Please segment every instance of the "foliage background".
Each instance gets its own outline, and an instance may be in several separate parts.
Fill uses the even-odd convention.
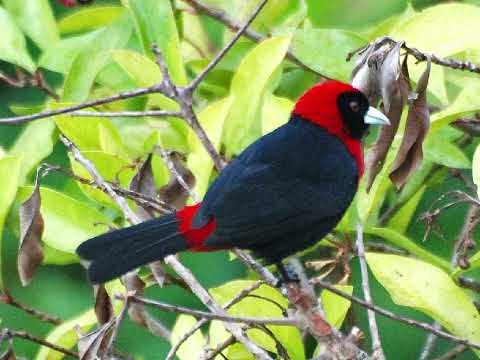
[[[92,306],[93,296],[82,269],[78,264],[66,265],[45,265],[41,267],[30,285],[24,288],[19,283],[16,267],[16,259],[18,236],[16,213],[19,199],[11,210],[3,230],[2,253],[3,278],[11,292],[24,303],[67,319],[74,317]],[[377,30],[380,23],[391,16],[401,16],[408,6],[407,1],[395,0],[382,2],[373,0],[354,1],[350,0],[329,1],[307,0],[309,19],[314,27],[344,29],[364,34]],[[236,261],[230,261],[228,252],[206,254],[182,254],[181,258],[191,268],[206,287],[218,286],[232,279],[244,278],[246,274],[243,266]],[[441,215],[440,222],[444,238],[431,234],[427,242],[422,242],[425,230],[424,223],[412,221],[406,233],[410,239],[431,252],[449,261],[451,255],[453,240],[458,236],[467,207],[461,205]],[[380,331],[388,360],[417,358],[426,337],[425,332],[379,317]],[[142,328],[125,320],[117,345],[140,359],[158,359],[164,357],[170,346],[167,342],[150,334]],[[41,104],[45,98],[38,89],[16,89],[0,83],[0,116],[12,115],[11,104],[19,104],[26,107]],[[38,336],[45,336],[53,326],[41,322],[12,307],[0,303],[0,315],[2,326],[17,329],[27,329]],[[448,190],[464,188],[464,183],[447,174],[443,181],[430,183],[415,212],[413,219],[428,209],[432,202]],[[373,296],[377,304],[403,315],[425,321],[432,321],[429,317],[412,309],[395,305],[386,290],[371,276]],[[304,89],[315,82],[315,77],[302,72],[299,76],[289,78],[284,76],[277,87],[276,94],[295,99]],[[151,289],[146,294],[167,302],[194,307],[201,307],[200,303],[186,292],[176,287],[168,287],[164,289]],[[92,203],[72,180],[52,173],[41,184],[57,190],[85,203]],[[202,15],[200,23],[213,48],[211,54],[223,45],[223,26]],[[0,145],[7,154],[16,143],[26,126],[0,126]],[[45,161],[69,167],[70,162],[62,145],[57,141]],[[15,349],[19,355],[34,359],[39,346],[15,338]],[[349,316],[364,329],[368,328],[365,310],[354,305]],[[43,50],[27,36],[27,48],[34,59],[38,59],[52,45],[47,43]],[[352,260],[354,294],[361,296],[360,275],[356,260]],[[51,5],[56,19],[61,19],[69,14],[83,9],[66,9],[52,1]],[[459,90],[459,80],[446,82],[448,95],[445,104],[452,101]],[[46,71],[48,81],[55,86],[61,86],[64,76],[58,72]],[[444,2],[429,0],[411,1],[414,10],[418,10]],[[183,20],[183,13],[176,14],[181,33],[194,37],[194,33]],[[185,46],[184,52],[188,71],[195,71],[191,47]],[[47,146],[40,131],[32,134],[29,143],[42,147]],[[171,328],[175,322],[175,315],[158,312],[159,317]],[[229,3],[242,0],[210,0],[211,5],[229,9]],[[237,64],[233,58],[231,71],[217,72],[215,76],[231,78]],[[225,93],[225,89],[202,89],[206,99],[215,98],[215,90]],[[471,159],[477,142],[475,141],[465,149],[466,159]],[[9,73],[13,72],[12,64],[0,61],[0,70]],[[322,56],[325,49],[320,42],[316,48],[310,50],[315,56]],[[451,344],[440,341],[435,353],[442,354]],[[95,6],[112,4],[119,7],[119,2],[98,0]],[[458,357],[463,360],[477,358],[471,351]],[[442,42],[436,38],[436,28],[427,35],[435,42]],[[0,182],[8,181],[10,174],[2,172]],[[143,105],[131,102],[127,107],[138,107]],[[463,1],[480,6],[480,1]],[[27,183],[32,183],[32,173],[29,173]],[[80,68],[75,76],[81,76],[84,69]],[[325,56],[330,56],[331,48],[327,48]],[[433,102],[439,103],[438,97],[432,96]],[[237,46],[239,56],[245,53]],[[469,174],[469,164],[464,171]],[[10,1],[3,1],[4,7]],[[99,20],[92,16],[91,21]],[[66,37],[72,34],[61,34]],[[43,148],[34,151],[47,150]]]

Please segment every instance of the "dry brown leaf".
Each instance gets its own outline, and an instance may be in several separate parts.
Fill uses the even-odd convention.
[[[388,111],[384,110],[385,114],[389,119],[392,125],[381,127],[377,141],[373,147],[369,152],[366,161],[367,182],[366,185],[367,191],[369,191],[376,177],[383,167],[386,156],[398,129],[404,106],[411,90],[406,57],[400,69],[400,51],[401,43],[399,43],[387,54],[378,74],[377,85],[381,92],[384,109],[388,107]]]
[[[104,284],[94,286],[95,296],[95,313],[99,324],[101,325],[105,324],[113,319],[114,315],[114,311],[112,303],[110,298],[105,288]]]
[[[176,209],[180,209],[184,207],[189,196],[189,194],[179,182],[176,174],[170,172],[170,178],[168,183],[159,190],[159,195],[162,200]],[[184,165],[185,156],[177,151],[171,151],[168,155],[173,163],[178,175],[182,177],[190,188],[193,188],[195,184],[195,178],[192,172]]]
[[[75,330],[79,339],[77,346],[78,346],[79,358],[81,360],[95,360],[104,358],[105,353],[108,349],[110,339],[115,321],[110,321],[99,328],[91,332],[86,334],[82,334],[78,326],[75,327]]]
[[[157,195],[151,162],[152,160],[152,154],[149,154],[146,160],[143,162],[138,171],[132,179],[129,186],[129,189],[138,193],[140,193],[150,197],[155,198]],[[142,206],[138,205],[137,208],[136,213],[142,220],[146,220],[152,218],[154,214],[154,209],[146,205]]]
[[[451,123],[451,125],[474,137],[479,137],[480,135],[480,120],[478,119],[459,119]]]
[[[169,330],[165,326],[146,311],[145,307],[141,304],[131,303],[128,309],[129,318],[136,323],[147,329],[153,334],[169,340],[171,335]],[[125,286],[129,292],[135,292],[136,295],[143,296],[145,284],[138,276],[136,273],[131,272],[125,275],[123,278]]]
[[[32,194],[25,202],[21,204],[19,212],[20,222],[20,236],[18,256],[18,270],[21,282],[23,286],[28,285],[32,279],[38,266],[42,263],[44,257],[41,239],[44,228],[44,222],[40,212],[41,198],[39,188],[39,181],[37,180]]]
[[[401,188],[405,184],[409,177],[417,168],[421,164],[423,157],[423,153],[422,146],[428,131],[430,124],[429,110],[428,106],[426,93],[431,67],[431,61],[429,59],[425,70],[418,82],[416,90],[416,97],[410,103],[405,132],[390,174],[390,178],[397,188]]]

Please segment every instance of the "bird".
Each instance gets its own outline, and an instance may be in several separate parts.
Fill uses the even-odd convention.
[[[103,234],[82,243],[77,249],[77,255],[89,262],[88,275],[92,283],[104,283],[139,267],[183,251],[204,252],[237,248],[249,250],[266,265],[275,264],[285,281],[295,281],[282,264],[284,259],[313,245],[334,229],[352,202],[364,170],[362,140],[367,133],[370,125],[389,125],[389,120],[381,111],[369,105],[367,97],[359,90],[349,84],[329,79],[310,88],[296,102],[288,122],[250,144],[222,170],[211,184],[201,202],[183,208],[175,212],[128,227]]]

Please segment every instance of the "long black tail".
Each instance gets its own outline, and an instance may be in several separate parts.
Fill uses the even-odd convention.
[[[143,223],[101,235],[82,243],[76,250],[80,257],[91,262],[88,271],[89,278],[94,283],[102,283],[122,275],[138,267],[160,259],[164,257],[187,249],[187,242],[179,231],[179,223],[174,213],[159,218],[150,220]]]

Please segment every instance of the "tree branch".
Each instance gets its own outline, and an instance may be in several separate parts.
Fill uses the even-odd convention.
[[[198,330],[210,320],[204,318],[200,320],[187,332],[173,345],[166,357],[165,360],[173,360],[177,351],[184,342]],[[261,286],[263,282],[257,281],[251,286],[247,288],[242,290],[238,295],[233,298],[226,304],[222,307],[226,310],[232,306],[240,301],[252,292]]]
[[[73,357],[79,358],[79,354],[63,347],[57,345],[47,341],[41,338],[34,336],[30,334],[25,331],[18,331],[7,329],[3,329],[3,335],[6,337],[16,337],[21,338],[40,345],[45,346],[54,350]]]
[[[11,306],[15,307],[40,320],[46,322],[50,323],[54,325],[59,325],[64,321],[60,318],[43,312],[33,308],[29,306],[19,302],[19,301],[8,294],[4,294],[0,296],[0,301]]]
[[[365,253],[363,238],[363,228],[361,224],[357,223],[356,229],[357,235],[356,239],[357,255],[359,259],[361,273],[362,283],[362,287],[364,295],[365,300],[369,303],[373,303],[369,284],[367,262],[366,264]],[[385,355],[383,351],[382,345],[377,323],[376,321],[375,314],[372,310],[368,309],[367,311],[368,319],[372,341],[372,351],[373,349],[372,359],[385,360]]]
[[[418,62],[428,61],[430,59],[432,63],[442,66],[454,69],[472,72],[475,73],[480,74],[480,67],[468,61],[464,62],[459,60],[449,58],[449,59],[440,57],[435,55],[435,54],[423,52],[416,48],[410,47],[403,43],[402,47],[408,54],[413,56]],[[363,53],[366,49],[373,45],[378,48],[387,43],[398,43],[398,41],[389,36],[385,36],[380,38],[369,44],[359,49],[353,51],[348,54],[346,60],[349,61],[355,54],[359,54]]]
[[[195,79],[191,81],[188,87],[189,90],[193,91],[197,88],[200,83],[206,76],[222,59],[225,55],[233,46],[242,35],[247,29],[257,16],[266,4],[268,0],[261,0],[256,8],[249,18],[242,27],[240,27],[236,33],[226,46],[221,50],[207,66],[207,67],[200,72]]]
[[[70,116],[75,117],[142,117],[146,116],[155,117],[182,117],[181,113],[176,111],[158,110],[147,110],[145,111],[130,111],[108,112],[84,111],[76,111],[71,113]]]
[[[223,24],[233,31],[237,31],[243,27],[239,23],[224,12],[220,10],[211,8],[207,5],[197,0],[186,0],[184,1],[197,11],[215,19]],[[331,78],[313,69],[299,60],[291,51],[288,51],[286,55],[287,59],[304,70],[326,79],[330,79]],[[252,29],[247,29],[244,31],[244,35],[251,40],[256,42],[260,42],[268,38]]]
[[[433,325],[402,317],[390,311],[384,309],[353,296],[350,295],[336,288],[330,284],[317,278],[311,280],[312,283],[318,285],[322,288],[324,288],[350,301],[376,312],[381,315],[402,323],[425,330],[447,340],[472,347],[476,349],[480,349],[480,344],[474,343],[467,339],[463,339],[437,329]]]
[[[130,298],[132,302],[152,306],[164,311],[190,315],[197,318],[201,318],[209,320],[219,320],[231,323],[241,323],[249,325],[266,325],[289,326],[298,326],[298,323],[296,319],[284,318],[263,318],[249,317],[233,316],[226,314],[223,310],[222,313],[207,312],[184,307],[176,305],[168,304],[136,296],[131,296]]]

